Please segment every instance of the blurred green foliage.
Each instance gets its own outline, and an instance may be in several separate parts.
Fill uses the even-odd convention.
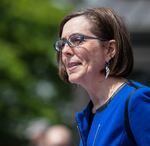
[[[22,145],[26,145],[26,141],[21,135],[25,126],[30,120],[38,118],[44,118],[48,119],[50,123],[61,122],[61,118],[59,108],[62,106],[61,103],[62,102],[69,99],[70,88],[61,81],[60,80],[57,74],[57,67],[55,59],[55,53],[53,49],[53,43],[56,38],[56,33],[58,29],[58,25],[61,20],[66,13],[71,10],[71,6],[64,9],[55,6],[53,1],[47,0],[0,0],[0,145],[6,146],[13,145],[18,146]]]

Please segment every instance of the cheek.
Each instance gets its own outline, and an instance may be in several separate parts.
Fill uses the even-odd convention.
[[[81,61],[85,61],[88,62],[90,60],[89,57],[90,52],[87,48],[83,47],[79,47],[74,50],[75,54]]]
[[[62,54],[60,58],[63,65],[64,64],[65,66],[66,59],[67,59],[65,55]]]
[[[102,49],[100,48],[94,48],[90,46],[86,47],[81,47],[75,50],[75,53],[78,58],[82,61],[88,63],[90,63],[91,65],[95,64],[93,65],[98,64],[104,64],[105,62],[104,52],[100,50]]]
[[[93,48],[89,56],[90,56],[90,58],[92,65],[98,68],[101,67],[99,68],[103,68],[105,65],[105,54],[103,50],[103,48],[97,47],[98,48]]]

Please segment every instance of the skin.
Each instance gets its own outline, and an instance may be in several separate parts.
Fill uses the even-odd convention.
[[[57,126],[53,126],[49,128],[45,134],[44,145],[45,146],[70,146],[71,136],[71,132],[70,134],[69,128],[68,130],[65,126],[59,125],[55,125]]]
[[[93,110],[93,112],[107,101],[118,88],[124,81],[124,79],[114,78],[115,77],[110,77],[107,79],[105,79],[105,75],[101,72],[104,68],[105,67],[105,63],[107,62],[115,55],[116,51],[116,44],[115,40],[111,40],[107,42],[103,43],[96,39],[90,39],[83,42],[80,46],[72,48],[67,45],[66,44],[64,48],[62,51],[62,60],[66,68],[67,73],[69,77],[69,81],[72,83],[78,84],[82,86],[82,87],[86,89],[94,105]],[[79,16],[71,19],[64,25],[62,33],[62,38],[67,38],[71,35],[75,33],[79,33],[95,37],[90,30],[92,26],[92,25],[88,19],[84,16]],[[70,64],[72,65],[67,65]]]

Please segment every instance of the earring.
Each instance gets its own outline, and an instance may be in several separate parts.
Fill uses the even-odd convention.
[[[105,67],[105,79],[107,79],[109,75],[110,71],[109,66],[109,62],[106,62]]]

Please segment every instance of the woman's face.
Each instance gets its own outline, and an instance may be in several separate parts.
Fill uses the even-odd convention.
[[[105,48],[103,46],[102,48],[102,43],[97,39],[86,39],[86,40],[82,42],[79,46],[75,47],[70,47],[67,43],[64,47],[62,51],[62,61],[66,69],[69,79],[70,82],[72,83],[81,84],[79,85],[86,84],[88,80],[89,81],[95,79],[99,79],[103,77],[102,73],[99,71],[102,71],[104,69],[106,58]],[[92,25],[88,19],[86,17],[82,16],[78,16],[78,17],[73,18],[66,22],[63,28],[62,34],[61,38],[64,38],[68,40],[69,37],[75,34],[82,34],[88,36],[97,37],[93,35],[90,30],[91,30]]]

